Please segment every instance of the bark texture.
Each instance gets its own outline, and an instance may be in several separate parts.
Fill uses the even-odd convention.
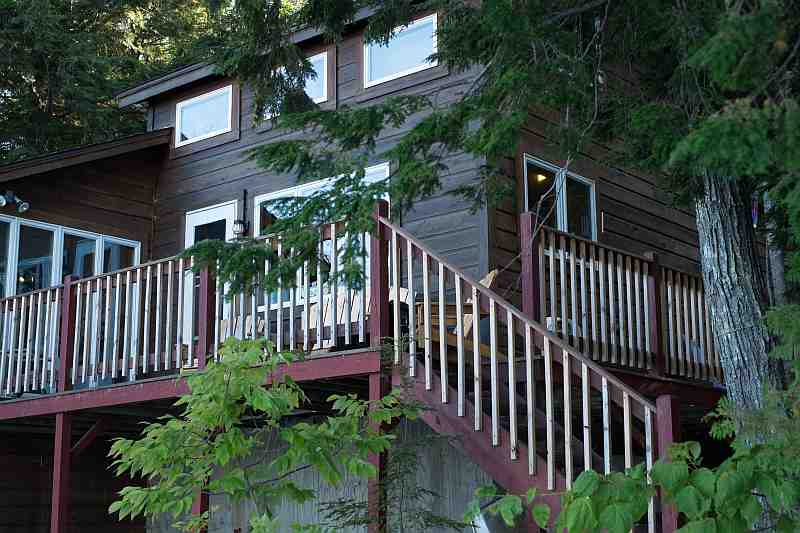
[[[695,204],[700,245],[702,270],[716,345],[725,377],[729,398],[742,408],[756,408],[762,405],[764,383],[779,387],[783,385],[783,372],[780,362],[767,358],[773,342],[764,324],[764,315],[768,305],[768,295],[766,274],[757,253],[754,229],[752,224],[750,195],[740,191],[734,180],[708,175],[703,178],[705,191]]]
[[[783,247],[776,240],[773,234],[776,229],[774,221],[770,221],[768,225],[767,246],[767,258],[768,262],[770,303],[773,306],[784,305],[786,302],[785,266],[785,253]],[[769,213],[774,206],[768,194],[764,194],[764,202],[765,212]]]

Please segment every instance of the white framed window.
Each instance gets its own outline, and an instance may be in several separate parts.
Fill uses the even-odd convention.
[[[308,58],[316,74],[316,77],[307,76],[305,80],[305,92],[314,103],[319,104],[327,101],[329,97],[328,94],[328,52],[325,51]]]
[[[221,88],[177,103],[176,107],[175,148],[232,131],[232,107],[233,89],[231,84]]]
[[[141,246],[139,242],[46,223],[2,215],[0,222],[0,296],[8,297],[60,284],[66,274],[82,278],[133,266],[140,263]]]
[[[387,44],[369,43],[364,43],[364,88],[370,87],[436,66],[438,62],[427,59],[437,52],[437,15],[434,14],[421,18],[404,27],[396,29],[395,34]]]
[[[269,201],[284,198],[302,198],[307,197],[318,191],[324,190],[332,187],[335,182],[336,178],[328,178],[302,184],[270,193],[259,195],[254,198],[254,232],[256,236],[268,234],[271,223],[280,218],[281,214],[276,208],[269,205]],[[364,180],[369,183],[381,181],[389,178],[390,172],[390,164],[386,162],[365,168]],[[270,308],[278,308],[278,302],[282,300],[284,308],[291,305],[291,294],[289,289],[283,289],[282,298],[278,299],[278,291],[274,291],[270,296]],[[323,243],[323,255],[327,260],[327,264],[331,264],[332,250],[332,242],[326,239]],[[312,289],[310,301],[317,301],[316,279],[312,279],[311,285]],[[304,296],[299,288],[296,292],[296,302],[302,302]],[[337,241],[340,255],[344,245],[344,239]],[[365,276],[369,277],[369,261],[365,260],[365,266],[367,271]],[[369,253],[369,239],[366,239],[365,245],[367,256]],[[263,313],[263,304],[258,310]]]
[[[561,231],[569,233],[588,239],[597,240],[596,202],[595,182],[528,154],[524,154],[524,210],[537,212],[540,221]]]

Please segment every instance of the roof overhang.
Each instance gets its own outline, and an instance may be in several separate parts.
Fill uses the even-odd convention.
[[[0,167],[0,182],[5,182],[64,168],[125,154],[151,147],[170,144],[172,134],[172,128],[166,128],[105,142],[47,154],[42,156],[6,165]]]
[[[145,102],[150,99],[161,94],[181,88],[198,81],[220,75],[215,65],[204,63],[197,63],[182,68],[155,79],[148,81],[117,94],[118,106],[124,107]],[[292,42],[299,44],[320,37],[323,32],[317,28],[304,28],[294,33],[291,38]],[[353,18],[353,24],[363,21],[375,12],[375,8],[361,8]]]

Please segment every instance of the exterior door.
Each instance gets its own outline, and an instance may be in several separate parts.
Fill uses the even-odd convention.
[[[224,203],[188,212],[186,216],[185,235],[185,249],[204,240],[214,239],[230,241],[234,238],[233,229],[233,224],[237,216],[237,201],[233,200]],[[196,316],[194,282],[194,277],[190,272],[186,272],[184,282],[184,310],[192,310],[191,314],[185,313],[186,318],[183,325],[183,339],[193,339],[195,333],[193,325],[197,322],[191,318]],[[223,319],[228,319],[230,312],[227,306],[223,306]]]

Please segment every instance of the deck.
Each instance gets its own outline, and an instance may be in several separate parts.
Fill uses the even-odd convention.
[[[56,434],[65,413],[99,407],[171,398],[187,392],[181,371],[202,368],[217,356],[217,348],[228,338],[267,338],[280,350],[306,351],[308,357],[287,370],[299,381],[368,375],[372,392],[380,395],[381,357],[389,353],[395,381],[410,380],[412,392],[436,413],[427,420],[434,429],[463,436],[470,456],[507,489],[521,492],[533,484],[545,493],[566,489],[584,468],[607,472],[654,461],[675,435],[674,406],[667,397],[655,398],[675,390],[701,391],[716,399],[721,389],[722,375],[714,348],[701,279],[660,266],[655,257],[638,256],[533,225],[531,216],[522,216],[523,310],[519,310],[490,286],[451,266],[389,219],[384,203],[376,208],[377,234],[367,236],[370,254],[361,261],[368,283],[359,288],[347,287],[304,264],[296,273],[296,284],[271,292],[257,290],[228,299],[208,269],[193,274],[190,258],[173,257],[89,278],[64,280],[63,285],[0,300],[0,393],[0,420],[57,413]],[[651,532],[675,519],[653,501],[645,525]],[[342,228],[334,224],[321,229],[321,239],[336,251]],[[278,237],[264,242],[286,256]],[[337,255],[330,256],[331,274],[338,272]]]

